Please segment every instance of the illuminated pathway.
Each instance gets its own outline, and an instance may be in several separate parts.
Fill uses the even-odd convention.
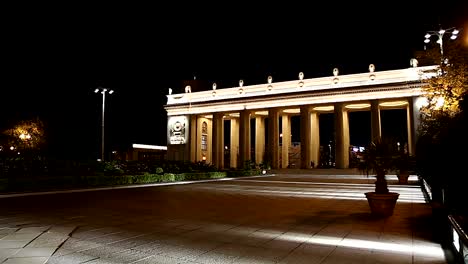
[[[393,216],[385,219],[378,219],[371,216],[364,192],[373,190],[373,179],[358,175],[326,175],[294,174],[290,173],[271,176],[241,178],[192,184],[164,185],[139,188],[132,188],[11,197],[0,196],[0,263],[228,263],[446,263],[444,252],[439,244],[432,240],[431,211],[413,177],[409,185],[394,185],[396,177],[390,177],[390,190],[399,192],[400,196]]]

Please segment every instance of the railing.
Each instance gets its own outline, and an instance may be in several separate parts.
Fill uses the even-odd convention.
[[[450,234],[452,242],[452,246],[454,247],[454,251],[458,254],[457,258],[458,257],[462,263],[468,264],[468,237],[457,221],[452,215],[448,215],[448,218],[450,226]]]

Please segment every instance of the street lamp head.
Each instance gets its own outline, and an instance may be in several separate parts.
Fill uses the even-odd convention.
[[[427,33],[425,36],[426,39],[429,39],[431,36],[431,34]]]
[[[95,89],[95,91],[93,92],[98,93],[99,91],[99,89]]]
[[[109,93],[109,94],[113,94],[114,92],[114,90],[110,90]]]

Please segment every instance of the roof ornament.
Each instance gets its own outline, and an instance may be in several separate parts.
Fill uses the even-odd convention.
[[[370,64],[369,67],[369,71],[371,74],[370,73],[369,78],[372,82],[375,78],[376,77],[374,73],[375,69],[375,65],[374,64]]]
[[[215,97],[216,96],[216,92],[217,84],[214,82],[212,85],[213,93],[212,91],[212,96]]]
[[[303,72],[299,72],[299,76],[298,74],[299,80],[300,80],[298,84],[299,84],[299,87],[303,87],[304,83],[303,81],[304,75],[304,73]]]
[[[337,77],[339,73],[339,72],[338,68],[334,68],[333,70],[333,74],[335,77],[334,79],[333,77],[333,82],[334,84],[338,84],[339,80],[339,78]]]
[[[269,75],[267,79],[268,85],[267,87],[268,91],[271,91],[273,87],[272,86],[272,79],[273,81],[271,74],[270,77]]]
[[[243,86],[244,82],[242,79],[240,80],[239,81],[239,94],[243,94],[244,92]]]

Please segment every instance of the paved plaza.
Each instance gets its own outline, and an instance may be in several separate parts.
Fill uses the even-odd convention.
[[[373,179],[350,171],[328,170],[286,171],[275,171],[271,175],[180,184],[160,184],[140,186],[129,188],[111,188],[42,194],[20,194],[0,195],[0,264],[23,263],[87,263],[91,264],[118,263],[193,263],[305,263],[309,264],[348,263],[426,263],[447,263],[443,249],[434,239],[430,205],[426,201],[415,176],[411,176],[409,185],[398,185],[394,174],[389,177],[389,190],[401,193],[393,216],[386,218],[376,218],[371,215],[364,193],[374,189]]]

